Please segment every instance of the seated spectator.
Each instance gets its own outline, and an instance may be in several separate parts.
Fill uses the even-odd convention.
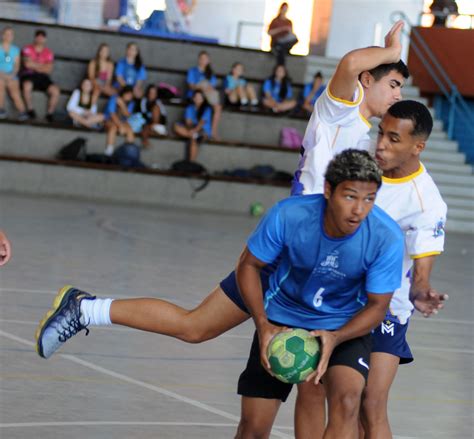
[[[254,87],[247,82],[243,77],[244,67],[242,63],[236,62],[233,65],[230,73],[225,77],[224,90],[226,97],[226,102],[231,105],[240,105],[244,106],[250,103],[253,107],[258,105],[258,101]]]
[[[67,110],[69,115],[73,121],[74,125],[97,129],[100,128],[104,120],[104,115],[97,112],[97,98],[94,97],[92,83],[87,77],[81,81],[80,89],[74,90],[67,104]]]
[[[126,141],[132,143],[135,141],[135,136],[131,126],[130,125],[127,120],[134,113],[135,103],[132,86],[126,86],[116,95],[110,97],[105,110],[105,128],[107,133],[105,155],[111,156],[113,154],[117,133],[126,137]]]
[[[212,117],[212,110],[202,91],[196,90],[192,98],[193,103],[187,106],[184,116],[185,121],[184,124],[178,122],[174,124],[174,130],[178,136],[189,139],[190,140],[188,148],[187,157],[188,160],[193,161],[197,158],[198,152],[198,146],[200,142],[206,138],[211,137],[212,129],[211,125]]]
[[[274,69],[273,74],[270,78],[266,79],[263,85],[263,98],[262,102],[264,106],[276,113],[279,113],[291,110],[295,107],[297,103],[293,96],[291,81],[287,74],[285,66],[281,65],[277,65]]]
[[[203,93],[207,101],[213,108],[212,131],[211,137],[218,140],[218,124],[221,116],[222,108],[220,101],[219,93],[217,90],[217,79],[213,72],[210,62],[210,58],[208,52],[203,51],[198,54],[198,65],[188,70],[187,77],[188,92],[187,97],[191,98],[194,92],[198,90]]]
[[[14,33],[12,28],[8,26],[4,28],[2,35],[2,43],[0,46],[0,119],[4,119],[8,116],[5,110],[5,93],[8,92],[19,114],[18,119],[23,121],[28,119],[24,104],[21,98],[19,83],[17,75],[20,67],[20,49],[16,46],[12,44],[14,37]]]
[[[147,73],[142,60],[139,49],[136,43],[131,42],[127,45],[125,58],[120,59],[117,63],[115,69],[116,82],[114,86],[117,90],[127,85],[132,87],[134,97],[138,99],[142,97],[144,91],[143,86],[144,82],[147,78]]]
[[[324,91],[326,87],[323,83],[323,78],[322,73],[318,71],[314,76],[312,83],[305,84],[303,91],[303,103],[302,107],[306,112],[312,113],[315,102]]]
[[[148,147],[149,145],[149,137],[153,131],[154,132],[163,136],[167,135],[167,131],[166,124],[167,120],[166,113],[166,109],[163,104],[158,98],[158,88],[154,85],[149,85],[146,90],[145,95],[140,102],[140,110],[146,121],[142,131],[142,142],[143,146]]]
[[[110,49],[107,44],[103,43],[98,48],[95,58],[91,60],[88,65],[88,79],[92,82],[93,88],[94,98],[97,99],[102,95],[110,97],[118,92],[112,85],[112,81],[114,65],[110,57]]]
[[[49,95],[46,119],[51,123],[53,120],[53,114],[58,102],[60,91],[59,87],[52,82],[50,75],[52,73],[54,61],[54,56],[52,51],[46,47],[46,31],[40,29],[35,32],[35,36],[33,44],[25,46],[22,50],[22,68],[20,72],[20,80],[27,111],[30,118],[34,119],[36,114],[32,104],[32,90],[44,91]]]
[[[286,56],[294,45],[299,41],[293,32],[292,23],[286,16],[288,9],[288,3],[282,3],[279,10],[277,17],[274,18],[270,24],[267,32],[271,39],[271,45],[272,51],[276,56],[278,65],[284,65]]]

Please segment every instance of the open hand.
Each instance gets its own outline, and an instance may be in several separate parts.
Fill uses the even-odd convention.
[[[10,260],[11,256],[11,245],[5,234],[0,230],[0,266],[4,265]]]
[[[444,306],[444,302],[450,297],[446,294],[442,294],[434,289],[430,288],[426,291],[419,292],[411,296],[412,303],[419,312],[423,314],[424,317],[429,317],[437,314]]]
[[[397,62],[400,60],[402,47],[400,39],[401,39],[401,32],[405,23],[401,20],[398,20],[392,27],[385,37],[385,48],[393,49],[393,62]]]

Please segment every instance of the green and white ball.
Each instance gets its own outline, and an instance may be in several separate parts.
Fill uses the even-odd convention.
[[[271,366],[271,370],[280,381],[287,383],[298,383],[304,381],[308,375],[312,373],[316,368],[319,362],[321,352],[320,351],[319,343],[315,337],[310,335],[309,332],[303,329],[294,329],[291,331],[278,333],[274,336],[269,345],[267,351],[267,355]]]
[[[259,202],[256,202],[252,203],[249,210],[251,215],[255,217],[259,217],[262,216],[265,210],[263,204]]]

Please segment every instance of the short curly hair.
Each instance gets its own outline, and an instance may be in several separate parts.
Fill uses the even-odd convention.
[[[333,191],[338,185],[344,181],[350,181],[373,182],[377,184],[377,188],[380,188],[382,181],[382,171],[374,160],[367,151],[363,151],[354,149],[348,149],[334,157],[328,165],[325,176],[325,179],[329,184]]]

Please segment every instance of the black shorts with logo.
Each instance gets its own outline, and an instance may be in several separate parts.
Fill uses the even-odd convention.
[[[292,388],[292,384],[283,383],[269,374],[261,364],[260,359],[260,350],[257,332],[255,332],[246,369],[242,373],[239,378],[238,387],[238,394],[243,396],[270,399],[278,399],[285,402]],[[351,367],[361,373],[366,381],[368,376],[372,343],[370,333],[368,335],[349,340],[337,346],[330,357],[328,368],[333,366],[340,365]]]

